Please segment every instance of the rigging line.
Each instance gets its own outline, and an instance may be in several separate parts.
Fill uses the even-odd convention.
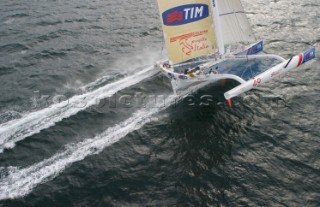
[[[162,44],[161,53],[161,57],[163,57],[163,51],[166,43],[165,42],[163,37],[162,40]]]
[[[252,65],[251,67],[250,65],[250,70],[252,77],[255,77],[256,73],[253,73]]]
[[[244,13],[243,13],[245,16],[247,22],[249,26],[249,29],[251,34],[249,35],[252,35],[255,40],[256,40],[256,37],[253,32],[252,28],[248,19],[246,15],[246,11],[245,13],[244,8],[241,1],[240,2],[240,3],[242,10]]]
[[[246,65],[246,67],[244,71],[242,72],[241,77],[242,78],[243,78],[249,67]],[[249,59],[247,55],[246,57],[246,59],[247,65],[249,63]],[[252,71],[250,69],[250,71],[252,75]]]
[[[248,68],[247,66],[243,72],[242,71],[241,78],[243,78],[248,69]]]
[[[251,25],[248,18],[247,17],[246,13],[248,12],[244,12],[244,13],[245,16],[246,14],[245,18],[246,16],[246,20],[249,26],[249,29],[248,27],[250,34],[251,35],[252,35],[255,41],[257,39],[254,33]],[[241,1],[240,2],[241,6],[243,10],[244,11],[244,8]]]
[[[237,15],[237,13],[240,13],[236,11],[235,12],[232,8],[233,13],[231,14],[233,14],[235,18],[238,23],[238,26],[241,31],[242,31],[240,35],[241,35],[241,41],[244,42],[245,42],[246,36],[245,38],[245,33],[244,29],[243,29],[240,21]],[[243,7],[241,3],[242,2],[238,2],[240,3],[240,8],[243,12],[244,16],[245,15]],[[228,4],[229,8],[231,8],[230,4],[229,3],[231,3],[227,0],[227,4]]]
[[[232,38],[237,34],[236,27],[237,25],[234,24],[234,21],[232,21],[232,15],[230,18],[231,29],[232,31],[232,36],[231,34],[232,39],[236,39],[237,38]],[[228,11],[233,11],[230,5],[228,0],[224,1],[226,2],[226,5],[228,9]],[[228,17],[225,18],[227,18],[227,22],[229,22],[228,19]]]
[[[242,27],[241,28],[241,24],[235,12],[234,15],[238,23],[239,27],[242,32],[241,34],[242,38],[242,42],[244,39],[244,31]],[[230,7],[229,2],[229,1],[227,1],[227,2]],[[242,8],[241,1],[240,3],[240,4]],[[240,9],[245,10],[243,8]]]

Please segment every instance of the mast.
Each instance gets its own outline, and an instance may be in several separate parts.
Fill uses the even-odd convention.
[[[222,37],[222,33],[220,19],[218,5],[218,0],[211,0],[210,3],[212,8],[213,16],[212,16],[215,28],[216,36],[219,52],[220,56],[221,55],[225,53],[224,43]]]

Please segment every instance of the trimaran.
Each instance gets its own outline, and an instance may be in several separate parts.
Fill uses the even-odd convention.
[[[301,65],[315,57],[315,48],[312,48],[287,60],[277,55],[266,54],[258,55],[264,49],[263,41],[256,41],[240,0],[158,0],[163,32],[169,59],[161,62],[158,65],[162,73],[170,79],[174,93],[191,85],[207,81],[213,82],[225,79],[233,79],[241,84],[223,94],[231,108],[231,98],[237,96],[277,77],[281,77],[288,71]]]

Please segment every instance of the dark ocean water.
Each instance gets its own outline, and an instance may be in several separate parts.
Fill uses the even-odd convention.
[[[230,81],[223,85],[217,84],[207,86],[178,102],[172,98],[169,81],[153,68],[154,63],[165,57],[161,30],[156,1],[97,1],[1,0],[0,5],[0,198],[0,206],[163,206],[320,206],[320,96],[320,73],[319,58],[277,80],[234,100],[232,110],[227,105],[222,94],[236,85]],[[243,3],[257,39],[265,39],[267,52],[281,55],[287,58],[313,46],[320,52],[320,2],[316,0],[299,1],[295,0],[259,1],[251,2],[247,0]],[[207,105],[200,105],[204,99]],[[210,95],[210,100],[203,95]]]

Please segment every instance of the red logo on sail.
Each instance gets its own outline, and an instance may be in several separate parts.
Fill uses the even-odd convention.
[[[209,47],[208,40],[206,36],[206,35],[208,32],[208,30],[203,30],[201,31],[193,32],[186,34],[181,35],[173,37],[170,38],[170,43],[172,43],[178,41],[181,47],[183,53],[188,56],[192,55],[192,52],[195,52],[208,49]]]
[[[183,12],[179,11],[174,11],[174,12],[167,14],[167,22],[170,23],[174,22],[175,21],[182,21],[183,17]]]

